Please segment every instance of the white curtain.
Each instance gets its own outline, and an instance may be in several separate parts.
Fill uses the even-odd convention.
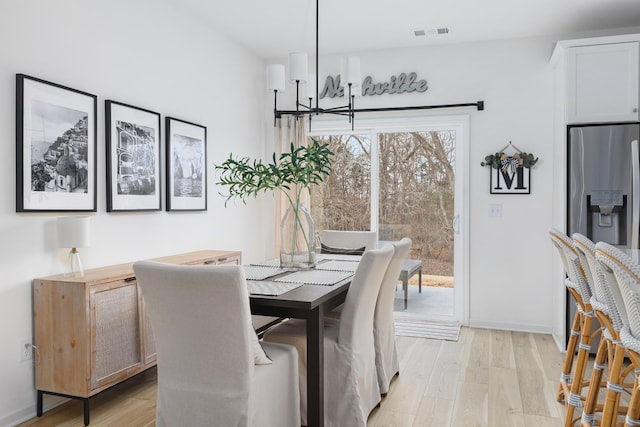
[[[278,160],[281,153],[290,151],[292,141],[295,148],[307,145],[307,134],[308,118],[304,116],[295,117],[290,115],[287,115],[277,120],[275,130],[275,147],[276,157]],[[280,191],[276,195],[276,205],[274,243],[274,253],[278,256],[280,249],[280,227],[281,221],[289,205],[286,197]],[[310,196],[307,191],[304,191],[302,197],[302,202],[309,208]]]

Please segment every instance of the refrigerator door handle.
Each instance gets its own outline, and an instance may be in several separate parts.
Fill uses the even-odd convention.
[[[640,217],[640,155],[639,151],[638,140],[631,141],[632,172],[632,204],[631,245],[631,249],[639,249],[638,241],[639,239]]]

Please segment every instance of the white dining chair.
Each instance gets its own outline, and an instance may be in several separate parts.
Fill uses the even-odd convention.
[[[364,247],[365,251],[377,248],[377,242],[378,238],[376,232],[368,231],[351,231],[329,230],[323,230],[321,233],[321,243],[334,248],[347,248],[352,249]]]
[[[191,426],[268,426],[275,427],[300,425],[297,354],[295,347],[265,342],[263,351],[251,325],[248,293],[242,266],[180,266],[147,261],[134,263],[133,268],[147,308],[156,344],[158,374],[156,416],[156,427]]]
[[[325,318],[324,341],[324,409],[325,425],[333,427],[366,427],[368,415],[381,400],[377,376],[373,329],[376,303],[383,276],[393,255],[394,249],[392,245],[386,245],[382,248],[366,251],[363,255],[354,275],[348,291],[340,319]],[[304,320],[290,319],[266,331],[264,341],[276,342],[294,345],[298,349],[300,373],[300,395],[302,424],[307,425],[306,324]]]
[[[377,300],[374,318],[374,339],[376,354],[376,366],[380,390],[382,395],[387,395],[391,381],[399,372],[399,363],[395,336],[394,307],[395,292],[398,278],[404,262],[409,257],[412,241],[408,238],[404,238],[399,241],[390,242],[394,247],[394,253],[383,278]]]

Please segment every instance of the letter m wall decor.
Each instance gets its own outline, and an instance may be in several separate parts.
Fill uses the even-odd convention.
[[[490,194],[530,194],[530,168],[524,167],[520,164],[516,158],[512,157],[508,157],[502,161],[500,166],[496,169],[490,167]]]

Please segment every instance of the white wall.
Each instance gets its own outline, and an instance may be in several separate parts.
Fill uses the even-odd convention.
[[[89,268],[201,249],[243,250],[244,261],[257,261],[269,251],[268,242],[273,228],[261,212],[271,210],[269,198],[225,207],[214,182],[211,164],[225,159],[230,152],[251,156],[262,156],[265,130],[262,94],[266,94],[263,61],[184,14],[174,2],[151,0],[114,0],[98,2],[79,0],[11,0],[0,4],[0,141],[4,154],[0,159],[0,182],[4,183],[0,198],[0,272],[0,426],[10,425],[35,413],[33,366],[28,362],[19,362],[19,342],[32,336],[32,278],[62,273],[65,251],[55,248],[55,213],[15,213],[15,73],[23,73],[98,95],[98,212],[91,215],[92,246],[81,251],[85,267]],[[164,117],[169,115],[204,125],[208,131],[208,211],[192,213],[106,213],[105,174],[104,99],[112,99],[161,113],[164,142]],[[45,406],[57,400],[45,397]]]
[[[473,108],[438,110],[419,113],[423,115],[441,115],[464,114],[470,116],[470,224],[469,325],[478,327],[545,332],[552,331],[550,264],[553,256],[546,232],[551,223],[553,132],[553,83],[554,73],[549,60],[556,38],[536,38],[480,43],[356,53],[361,59],[363,76],[371,75],[374,81],[385,82],[392,75],[414,71],[429,84],[428,92],[421,93],[369,96],[357,99],[357,108],[466,103],[484,100],[485,112]],[[531,173],[531,195],[489,195],[489,169],[479,165],[485,156],[504,147],[510,141],[522,150],[533,153],[541,159]],[[325,56],[320,59],[320,75],[339,74],[339,56]],[[488,204],[503,204],[503,217],[488,218]],[[291,98],[294,88],[290,84],[285,98]],[[322,99],[321,106],[335,105],[328,99]],[[284,98],[278,107],[289,108]],[[355,119],[367,117],[364,113]]]

